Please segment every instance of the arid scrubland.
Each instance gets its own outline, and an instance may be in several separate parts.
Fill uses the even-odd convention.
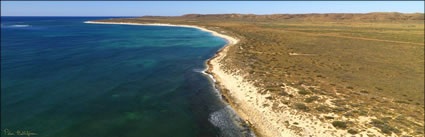
[[[266,99],[273,103],[263,105],[263,107],[269,107],[274,111],[283,111],[282,109],[292,108],[303,113],[316,116],[321,122],[328,123],[335,128],[354,135],[372,128],[385,135],[392,136],[424,136],[424,14],[378,13],[371,13],[367,14],[345,14],[251,15],[230,14],[220,15],[203,15],[193,14],[177,17],[153,17],[127,18],[102,20],[106,22],[163,23],[193,25],[199,26],[238,38],[241,42],[228,48],[227,55],[221,60],[222,68],[226,71],[239,74],[245,80],[259,88],[258,94],[269,95]],[[297,127],[298,123],[287,121],[285,126],[291,127]],[[373,136],[373,132],[369,132],[365,135]],[[287,87],[296,88],[290,92]]]

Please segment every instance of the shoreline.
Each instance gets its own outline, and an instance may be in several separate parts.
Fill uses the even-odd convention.
[[[218,50],[215,55],[206,61],[206,69],[201,72],[211,78],[214,83],[214,88],[218,90],[221,95],[223,101],[227,103],[247,125],[256,136],[266,137],[301,136],[359,136],[368,136],[368,134],[372,134],[380,136],[386,136],[379,133],[377,128],[370,128],[366,131],[361,132],[356,135],[349,134],[345,129],[340,129],[336,128],[330,123],[321,121],[321,117],[326,116],[333,116],[333,113],[318,116],[295,109],[283,104],[274,102],[268,99],[269,98],[274,97],[270,94],[262,94],[259,92],[267,91],[267,89],[255,86],[244,78],[244,74],[236,68],[231,68],[231,70],[225,70],[221,67],[226,66],[221,61],[227,56],[227,52],[231,46],[238,43],[239,39],[226,35],[218,33],[218,32],[194,25],[180,25],[160,23],[138,23],[116,22],[104,22],[88,21],[84,23],[103,24],[114,24],[137,25],[165,26],[186,27],[196,28],[206,32],[212,33],[212,35],[225,39],[228,43]],[[296,95],[299,90],[284,83],[281,83],[285,85],[281,88],[289,93],[289,94]],[[357,121],[365,125],[372,117],[364,117]],[[290,100],[290,98],[282,96],[285,100]],[[344,116],[342,120],[348,120]],[[279,108],[279,110],[272,109],[274,108]],[[391,136],[397,136],[393,134]]]
[[[214,36],[216,36],[224,39],[228,42],[223,48],[227,46],[228,45],[233,45],[238,43],[239,41],[238,39],[234,38],[233,37],[218,33],[218,32],[207,29],[206,28],[193,25],[178,25],[174,24],[158,23],[138,23],[120,22],[108,22],[90,21],[86,21],[83,23],[96,24],[115,24],[130,25],[134,25],[151,26],[163,26],[180,27],[195,28],[205,32],[209,32],[210,33]],[[219,52],[221,50],[220,48]]]
[[[213,60],[222,57],[226,56],[226,54],[222,55],[220,54],[224,51],[227,50],[228,47],[237,44],[239,41],[239,39],[226,35],[218,33],[218,32],[201,27],[193,25],[178,25],[174,24],[156,23],[140,23],[118,22],[106,22],[90,21],[86,21],[83,23],[96,24],[112,24],[133,25],[154,26],[165,26],[180,27],[195,28],[205,32],[209,32],[210,33],[214,36],[222,38],[226,40],[227,41],[226,45],[225,45],[218,50],[214,55],[214,56],[204,62],[206,68],[200,72],[205,75],[211,79],[213,83],[212,82],[214,88],[218,91],[218,94],[223,102],[227,103],[239,117],[239,118],[243,120],[243,124],[249,126],[249,130],[255,134],[251,137],[256,137],[257,135],[256,131],[253,129],[252,124],[248,121],[246,121],[244,117],[239,116],[239,112],[237,109],[229,99],[229,95],[226,94],[229,94],[222,91],[226,90],[216,78],[220,78],[215,74],[214,73],[212,68],[215,68],[213,63],[210,62]]]
[[[248,126],[252,132],[254,132],[255,136],[264,137],[296,136],[304,136],[291,130],[298,130],[284,126],[283,121],[279,120],[279,123],[274,123],[269,120],[280,116],[279,115],[267,116],[270,114],[277,114],[270,110],[266,110],[262,107],[264,102],[271,103],[266,101],[263,95],[258,94],[259,89],[252,84],[243,80],[243,76],[236,74],[227,72],[221,68],[222,64],[220,62],[227,54],[229,47],[238,43],[239,40],[202,27],[191,25],[182,25],[159,23],[140,23],[118,22],[109,22],[87,21],[83,23],[100,24],[111,24],[134,25],[162,26],[185,27],[195,28],[203,31],[212,33],[212,35],[225,39],[228,43],[221,48],[209,59],[205,63],[207,68],[201,72],[211,78],[214,83],[214,88],[219,91],[219,93],[223,101],[227,103]],[[285,116],[287,118],[299,119],[301,117]],[[292,110],[284,115],[295,115]],[[250,102],[250,98],[255,98],[256,103]],[[294,120],[301,124],[303,120]]]

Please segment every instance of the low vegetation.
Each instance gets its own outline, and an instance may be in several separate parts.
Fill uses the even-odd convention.
[[[309,92],[305,90],[302,90],[298,91],[298,94],[305,95],[309,94],[311,92]]]
[[[353,134],[353,135],[358,133],[359,132],[353,129],[349,129],[348,132],[348,133]]]
[[[313,96],[306,98],[304,101],[304,102],[309,103],[310,103],[319,99],[319,97],[317,96]]]
[[[392,127],[386,123],[382,121],[375,119],[373,119],[371,123],[369,124],[371,124],[380,129],[381,129],[382,132],[388,134],[392,134],[393,132],[396,133],[400,133],[400,130],[397,129]]]
[[[332,124],[334,127],[342,129],[346,129],[347,127],[347,123],[342,121],[333,121]]]
[[[303,111],[309,111],[309,109],[305,104],[299,103],[297,103],[293,106],[295,106],[295,108]]]

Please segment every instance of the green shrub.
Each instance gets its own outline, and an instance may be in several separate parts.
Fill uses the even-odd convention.
[[[397,101],[393,101],[393,102],[401,104],[411,104],[409,102],[400,100],[395,100]]]
[[[296,103],[295,106],[295,108],[301,110],[305,111],[309,111],[309,108],[305,105],[301,103]]]
[[[298,91],[298,94],[305,95],[309,94],[311,92],[309,92],[305,90],[302,90]]]
[[[334,121],[333,120],[332,125],[336,128],[344,129],[348,127],[347,126],[346,122],[340,121]]]
[[[391,135],[393,131],[395,133],[400,133],[400,130],[399,130],[388,125],[388,124],[376,119],[373,119],[372,122],[369,123],[376,127],[380,129],[381,129],[381,130],[383,133]]]
[[[304,102],[309,103],[310,103],[319,99],[319,97],[317,96],[312,96],[310,97],[305,99]]]
[[[317,111],[324,112],[330,112],[330,108],[327,106],[321,105],[315,108]]]
[[[324,116],[325,119],[334,119],[334,117],[330,116]]]
[[[337,108],[333,108],[332,111],[336,113],[340,112],[344,112],[349,111],[349,109],[344,107],[335,107]]]
[[[344,114],[344,116],[349,117],[355,116],[350,112],[348,112]]]
[[[288,93],[284,91],[283,91],[279,93],[279,95],[284,96],[288,96]]]
[[[349,129],[348,132],[348,133],[353,134],[353,135],[359,133],[357,131],[353,129]]]

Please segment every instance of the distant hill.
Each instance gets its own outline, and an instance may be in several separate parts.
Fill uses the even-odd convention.
[[[339,13],[317,14],[277,14],[265,15],[243,14],[187,14],[180,17],[187,18],[196,18],[215,19],[219,18],[224,19],[241,19],[246,20],[244,19],[253,20],[293,20],[316,21],[358,21],[362,20],[362,21],[366,20],[375,21],[395,21],[418,20],[424,20],[424,13],[409,13],[387,12],[375,12],[371,13]]]

